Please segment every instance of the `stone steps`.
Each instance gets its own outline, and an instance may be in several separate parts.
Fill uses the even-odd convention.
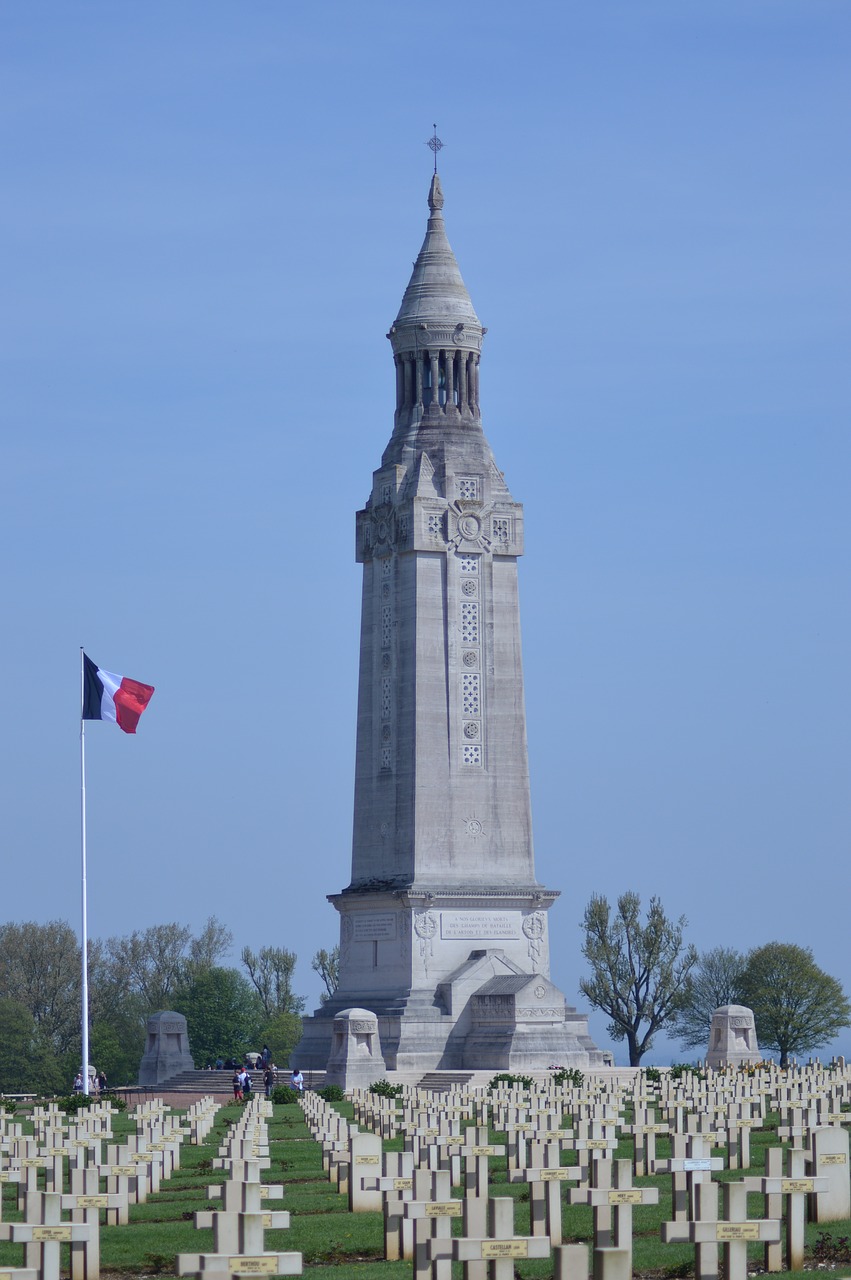
[[[431,1071],[425,1074],[418,1080],[416,1087],[434,1092],[445,1092],[466,1087],[473,1080],[474,1072]]]
[[[170,1093],[233,1097],[232,1081],[233,1070],[199,1070],[183,1071],[153,1086],[131,1086],[128,1091],[134,1095],[141,1092],[154,1095],[165,1092]],[[320,1088],[324,1084],[325,1072],[304,1073],[306,1089]],[[260,1095],[264,1094],[263,1070],[250,1070],[249,1074],[252,1085],[252,1091]],[[290,1071],[285,1068],[278,1070],[276,1083],[280,1085],[290,1085]],[[115,1090],[120,1093],[125,1091]]]

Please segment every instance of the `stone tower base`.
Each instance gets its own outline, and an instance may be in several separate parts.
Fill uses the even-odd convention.
[[[521,972],[499,949],[471,952],[468,960],[426,1000],[422,995],[383,1000],[372,998],[367,1006],[377,1019],[382,1054],[388,1070],[423,1073],[438,1070],[546,1070],[555,1066],[588,1069],[612,1065],[611,1055],[598,1049],[589,1035],[587,1018],[566,1004],[565,997],[545,976]],[[323,1070],[331,1057],[334,1018],[352,1003],[350,995],[333,997],[311,1017],[304,1019],[302,1039],[291,1060],[303,1070]]]

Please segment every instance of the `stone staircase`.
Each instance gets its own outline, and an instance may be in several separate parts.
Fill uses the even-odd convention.
[[[186,1070],[151,1086],[130,1086],[126,1089],[115,1089],[118,1094],[144,1094],[155,1095],[159,1093],[202,1095],[211,1095],[217,1098],[233,1098],[232,1078],[234,1073],[232,1069],[216,1070]],[[303,1072],[306,1089],[318,1089],[324,1085],[325,1071]],[[249,1074],[252,1085],[252,1091],[260,1095],[264,1094],[263,1070],[250,1070]],[[276,1084],[285,1085],[290,1084],[290,1072],[288,1068],[278,1069]]]
[[[445,1092],[466,1087],[474,1078],[474,1072],[454,1071],[433,1071],[427,1073],[420,1078],[417,1083],[418,1088],[435,1092]]]

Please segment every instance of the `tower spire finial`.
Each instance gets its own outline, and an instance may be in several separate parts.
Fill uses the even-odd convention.
[[[438,152],[443,148],[444,144],[439,138],[436,131],[436,122],[433,126],[434,132],[432,137],[428,140],[426,145],[432,150],[434,157],[434,174],[437,174],[438,169],[437,162]]]

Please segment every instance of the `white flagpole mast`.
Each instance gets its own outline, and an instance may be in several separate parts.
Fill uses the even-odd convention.
[[[83,1093],[89,1095],[89,1077],[88,1070],[89,1048],[89,1009],[88,986],[87,935],[87,858],[86,835],[86,782],[85,759],[85,721],[83,717],[85,692],[83,650],[81,646],[81,700],[80,704],[81,788],[81,873],[82,935],[82,980],[81,991],[82,1069]]]

